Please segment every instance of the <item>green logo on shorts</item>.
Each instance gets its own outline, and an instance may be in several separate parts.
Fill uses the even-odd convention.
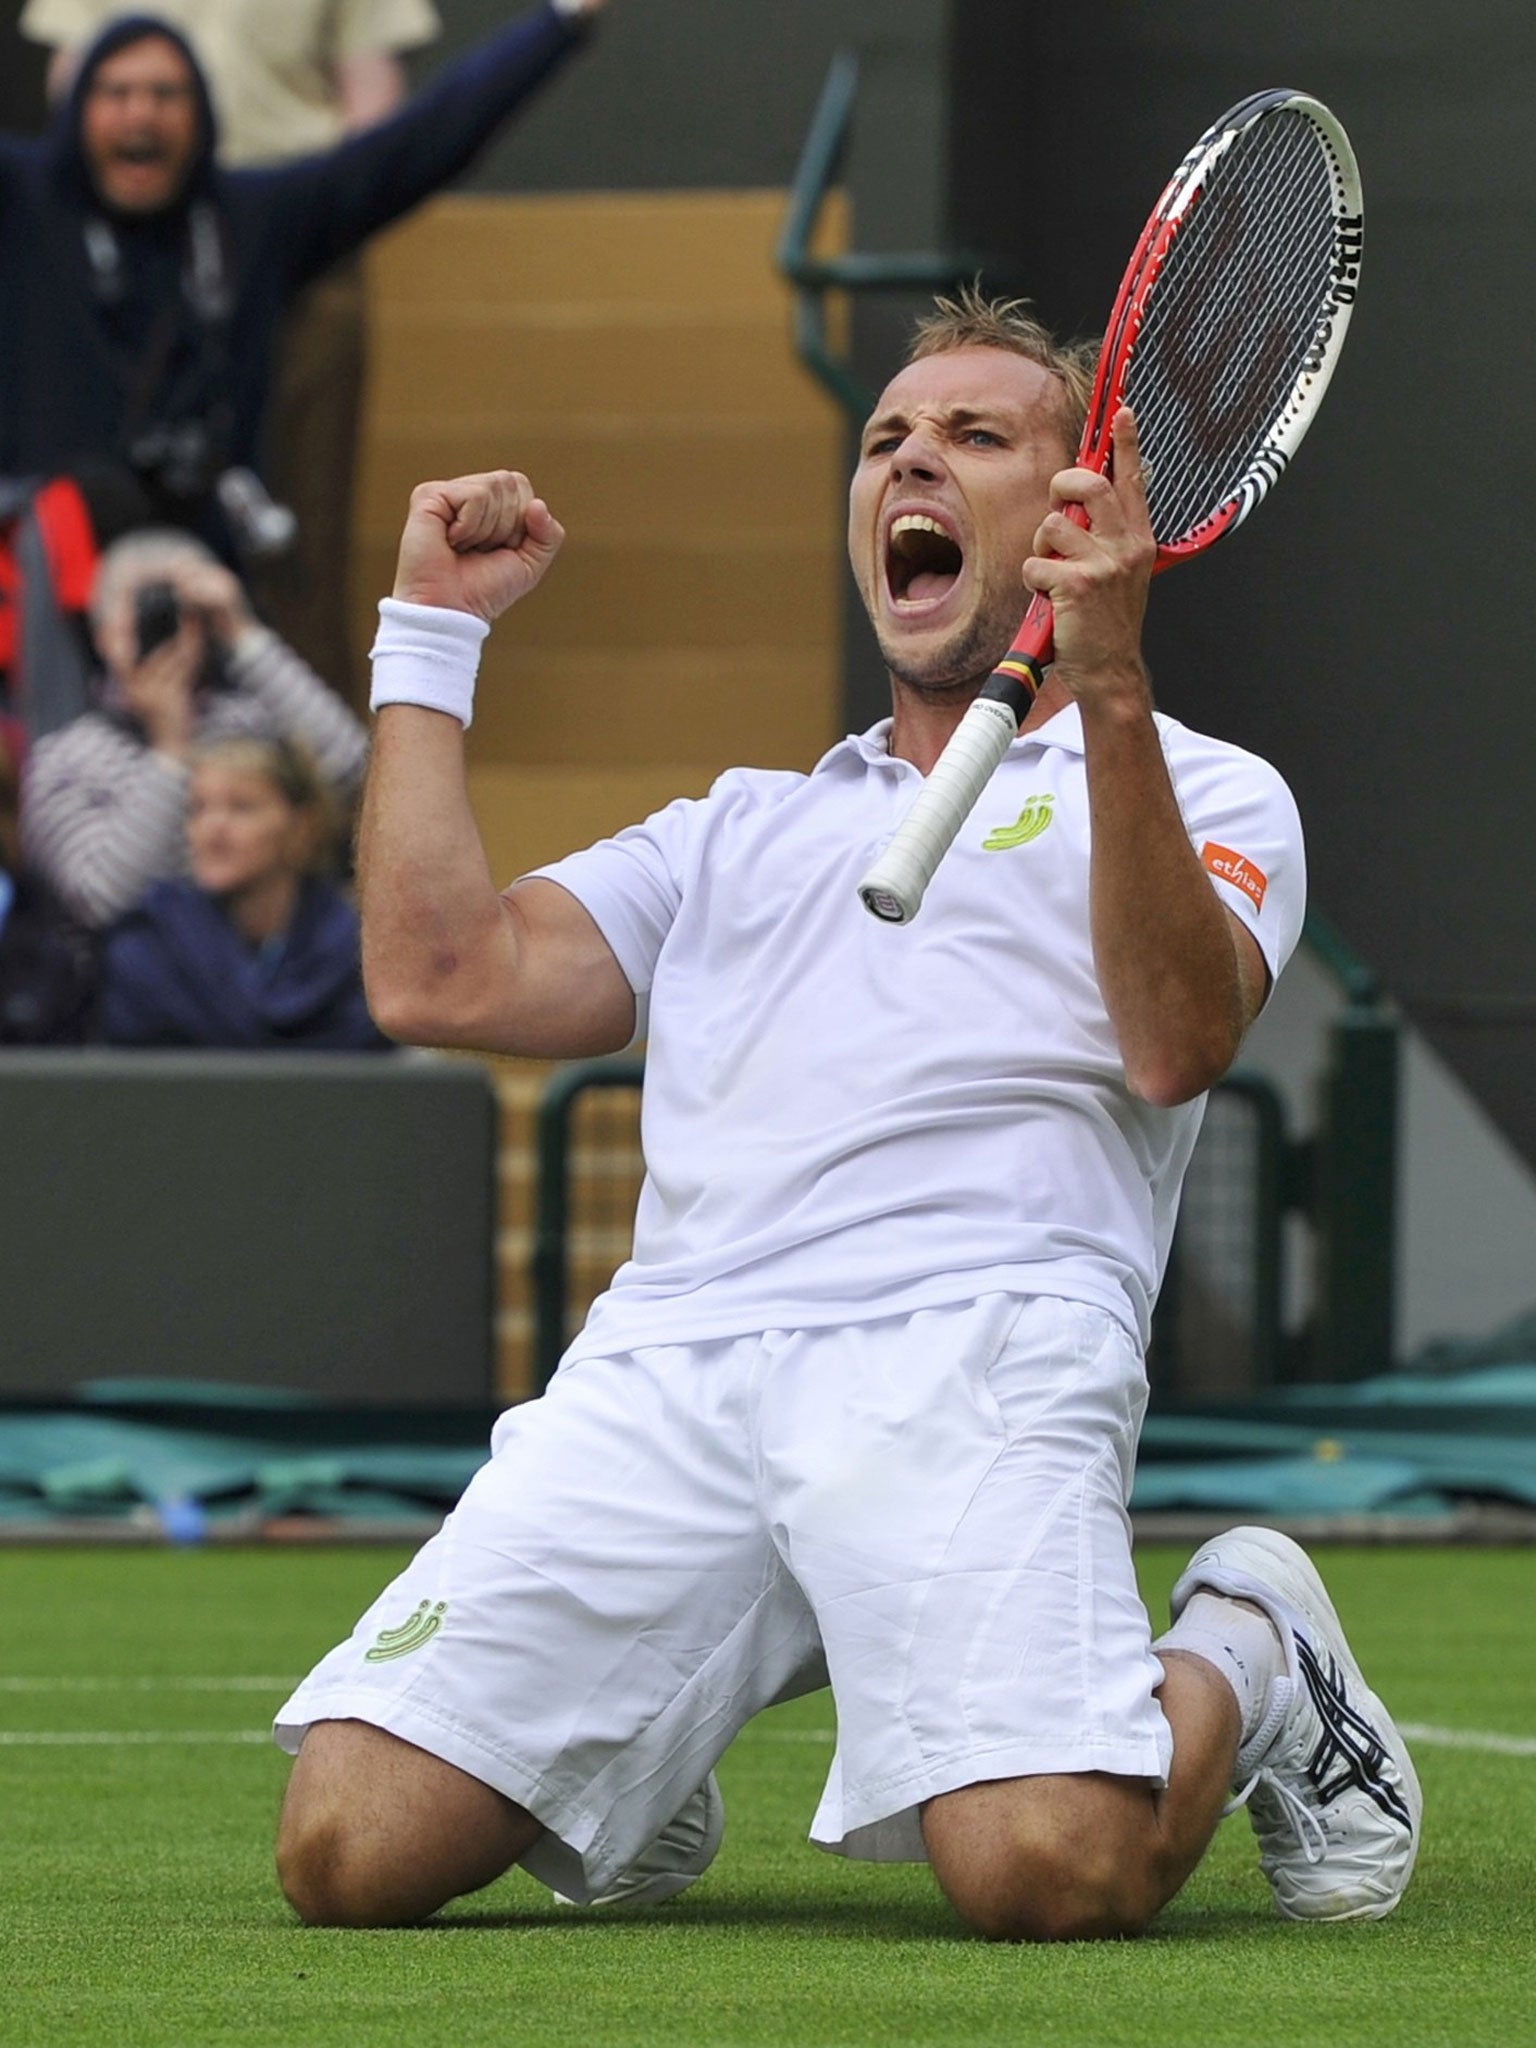
[[[365,1654],[365,1662],[387,1661],[407,1655],[421,1648],[439,1631],[448,1602],[439,1602],[434,1606],[424,1599],[407,1621],[395,1628],[381,1630],[374,1644]]]
[[[1044,832],[1052,821],[1055,799],[1053,794],[1042,793],[1028,798],[1015,823],[1011,826],[994,828],[982,842],[984,850],[1009,850],[1028,843]]]

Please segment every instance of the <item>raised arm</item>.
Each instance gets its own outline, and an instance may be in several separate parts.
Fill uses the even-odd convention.
[[[505,122],[581,45],[604,0],[545,0],[450,62],[392,115],[325,152],[285,164],[230,173],[230,191],[255,199],[254,214],[278,259],[296,280],[317,274],[440,189],[464,171]]]
[[[337,58],[330,67],[333,91],[345,133],[362,133],[395,113],[408,95],[404,62],[394,50],[371,49],[348,53]]]
[[[1096,969],[1133,1093],[1169,1107],[1202,1093],[1227,1071],[1267,991],[1267,970],[1256,940],[1219,900],[1187,833],[1153,718],[1150,685],[1140,650],[1141,627],[1154,555],[1133,416],[1124,409],[1115,426],[1113,481],[1084,470],[1068,470],[1053,482],[1053,510],[1040,528],[1025,580],[1051,597],[1055,616],[1055,679],[1077,700],[1083,725],[1092,836],[1090,911]],[[1090,524],[1082,529],[1064,516],[1065,505],[1082,503]]]
[[[376,731],[358,840],[364,975],[371,1011],[383,1030],[400,1041],[547,1057],[571,1057],[619,1050],[634,1034],[635,996],[588,911],[556,883],[533,878],[498,893],[469,804],[463,747],[479,645],[492,619],[535,589],[564,540],[563,530],[522,474],[495,472],[416,488],[402,537],[393,603],[385,606],[375,657]]]

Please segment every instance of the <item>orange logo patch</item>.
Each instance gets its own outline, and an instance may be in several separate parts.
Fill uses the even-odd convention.
[[[1201,847],[1200,858],[1209,871],[1224,881],[1242,890],[1252,901],[1256,909],[1261,908],[1267,887],[1267,877],[1256,865],[1243,856],[1215,842],[1207,842]]]

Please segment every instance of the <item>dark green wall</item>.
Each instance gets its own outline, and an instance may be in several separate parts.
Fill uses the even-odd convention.
[[[920,221],[936,218],[943,190],[937,171],[944,109],[942,83],[949,0],[779,0],[752,6],[740,0],[609,0],[591,50],[485,158],[470,182],[483,189],[766,187],[787,184],[831,56],[840,45],[857,45],[866,63],[866,112],[855,169],[875,214],[891,208]],[[508,19],[506,0],[438,0],[445,38],[417,61],[425,68]]]

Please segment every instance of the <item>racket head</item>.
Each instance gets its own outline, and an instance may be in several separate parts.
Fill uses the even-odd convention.
[[[1363,253],[1363,211],[1358,168],[1347,135],[1329,108],[1306,94],[1282,88],[1251,95],[1206,131],[1164,188],[1125,273],[1106,333],[1079,459],[1096,470],[1108,468],[1114,415],[1123,403],[1134,409],[1159,567],[1200,551],[1246,518],[1283,473],[1312,422],[1336,366],[1357,293]]]

